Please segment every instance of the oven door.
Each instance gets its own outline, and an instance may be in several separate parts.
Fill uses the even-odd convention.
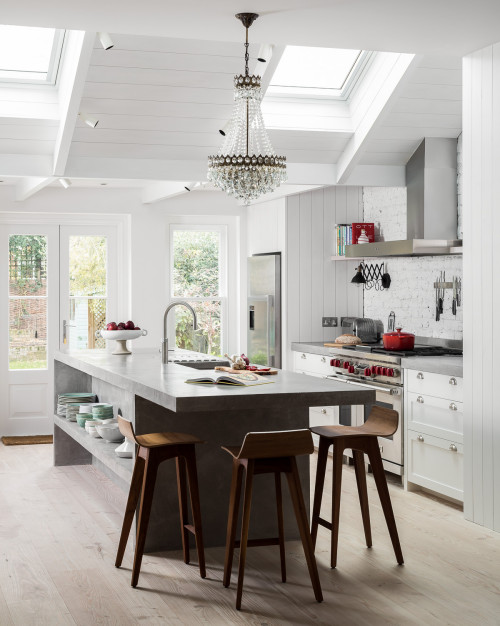
[[[344,406],[340,407],[339,420],[340,424],[346,425],[359,426],[367,419],[374,405],[394,410],[398,413],[399,418],[398,429],[391,437],[379,437],[378,440],[385,469],[401,475],[403,463],[403,445],[402,441],[403,423],[403,400],[402,396],[403,388],[382,383],[367,384],[338,375],[330,375],[328,378],[368,389],[374,389],[376,393],[375,403],[355,407]]]

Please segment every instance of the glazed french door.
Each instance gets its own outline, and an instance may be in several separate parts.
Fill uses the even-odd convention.
[[[99,331],[105,327],[106,321],[118,321],[117,298],[118,269],[117,264],[117,239],[115,227],[106,225],[84,226],[61,226],[60,231],[60,350],[65,351],[85,350],[105,348],[105,341],[99,337]]]
[[[0,435],[23,435],[48,434],[52,432],[53,412],[53,355],[58,346],[59,308],[59,229],[57,225],[0,225]]]

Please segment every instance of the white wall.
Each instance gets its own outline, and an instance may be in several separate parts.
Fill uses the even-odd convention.
[[[168,227],[174,216],[213,216],[218,223],[232,224],[230,247],[232,251],[230,266],[234,275],[233,284],[240,281],[241,258],[246,258],[245,242],[240,235],[242,210],[233,199],[220,192],[194,192],[150,205],[142,204],[140,189],[96,189],[72,187],[66,190],[56,187],[48,187],[21,203],[14,201],[14,186],[0,187],[0,212],[32,213],[35,219],[36,215],[51,214],[71,215],[80,214],[124,214],[130,216],[130,235],[125,244],[130,247],[130,267],[125,270],[126,279],[130,287],[129,310],[123,312],[123,316],[132,319],[142,327],[148,329],[149,335],[141,339],[141,348],[159,346],[162,334],[162,315],[169,300],[168,287]],[[229,339],[229,351],[238,351],[241,346],[241,319],[231,320],[230,327],[233,331]],[[233,290],[229,297],[240,299],[240,293]],[[0,294],[0,305],[4,296]]]
[[[498,332],[498,317],[500,309],[500,247],[497,240],[500,228],[500,93],[500,43],[464,57],[463,95],[463,211],[464,233],[464,373],[465,515],[469,519],[500,532],[500,423],[496,393],[496,363],[500,349],[500,336]]]
[[[399,257],[380,259],[385,265],[385,270],[391,275],[391,287],[385,291],[365,290],[364,299],[364,313],[366,317],[382,320],[386,329],[388,315],[393,310],[396,315],[396,323],[408,331],[424,337],[444,338],[461,340],[463,336],[463,307],[458,308],[456,317],[451,313],[452,291],[446,289],[442,314],[439,323],[435,319],[435,291],[432,284],[439,278],[440,271],[446,272],[446,281],[451,281],[453,276],[462,277],[462,256],[430,256],[426,257]],[[400,187],[395,188],[363,187],[364,221],[375,223],[376,240],[388,241],[406,238],[406,188]]]

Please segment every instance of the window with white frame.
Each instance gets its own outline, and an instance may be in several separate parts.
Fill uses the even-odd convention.
[[[170,299],[187,301],[197,313],[198,330],[193,333],[191,313],[184,307],[175,307],[175,335],[177,348],[193,350],[213,355],[223,354],[226,349],[226,332],[225,321],[227,317],[227,234],[226,227],[222,225],[213,226],[205,225],[196,226],[183,224],[170,226]]]

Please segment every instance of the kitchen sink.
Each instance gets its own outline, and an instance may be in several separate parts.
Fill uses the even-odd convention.
[[[214,361],[206,360],[203,361],[199,361],[181,362],[177,361],[176,364],[180,365],[194,369],[201,370],[206,370],[213,369],[217,366],[224,366],[228,367],[230,364],[227,360],[212,360]]]

